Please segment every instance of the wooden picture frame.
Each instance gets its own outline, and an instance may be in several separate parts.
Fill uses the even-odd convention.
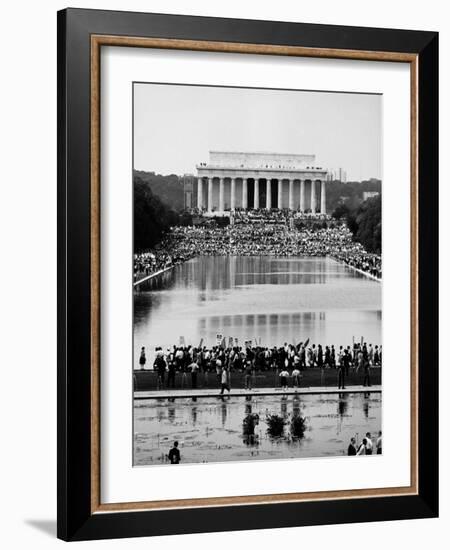
[[[76,9],[67,9],[58,13],[58,538],[76,540],[294,526],[366,521],[434,517],[438,514],[438,285],[438,207],[438,34],[430,32],[365,28]],[[100,49],[108,45],[133,47],[290,56],[387,61],[411,64],[411,368],[411,487],[311,493],[295,493],[176,501],[106,504],[100,502],[100,214]]]

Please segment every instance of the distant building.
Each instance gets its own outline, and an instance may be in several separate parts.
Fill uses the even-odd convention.
[[[380,193],[377,191],[366,191],[364,192],[363,193],[363,199],[364,201],[370,198],[372,198],[378,196]]]
[[[333,169],[335,168],[331,169],[328,169],[328,177],[330,181],[339,181],[343,183],[347,183],[347,173],[343,168],[339,168]]]

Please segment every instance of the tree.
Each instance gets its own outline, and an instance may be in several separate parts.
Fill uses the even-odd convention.
[[[370,252],[380,254],[382,245],[381,241],[382,233],[381,195],[370,199],[369,199],[362,204],[356,217],[357,229],[355,234],[355,239],[362,244]]]
[[[133,179],[134,191],[134,248],[135,252],[143,251],[152,247],[160,241],[164,233],[170,226],[178,224],[178,214],[166,206],[158,197],[154,195],[148,183],[144,181],[136,175]]]
[[[182,211],[184,207],[184,195],[182,178],[174,174],[166,175],[156,174],[153,172],[134,170],[134,176],[139,178],[148,184],[151,190],[169,209],[177,211]]]
[[[361,243],[367,251],[380,254],[382,246],[382,225],[381,194],[362,202],[355,198],[338,204],[332,215],[336,219],[345,219],[349,230],[352,232],[354,240]]]

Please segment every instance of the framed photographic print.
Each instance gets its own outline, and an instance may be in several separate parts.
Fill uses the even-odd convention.
[[[58,12],[58,316],[58,537],[76,540],[432,517],[438,514],[437,210],[438,190],[438,35],[431,32],[73,9]]]

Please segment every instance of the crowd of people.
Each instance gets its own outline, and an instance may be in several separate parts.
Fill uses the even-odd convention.
[[[370,254],[363,251],[348,254],[344,253],[336,254],[334,258],[354,268],[369,274],[376,279],[381,279],[382,275],[382,269],[381,256],[374,254]]]
[[[347,456],[369,456],[373,454],[382,455],[382,431],[380,430],[376,439],[375,444],[373,443],[371,433],[367,432],[365,436],[358,445],[356,438],[354,437],[351,438],[347,451]]]
[[[314,213],[311,211],[298,211],[294,213],[293,217],[296,219],[305,220],[324,221],[328,221],[332,220],[332,218],[329,214],[319,213]]]
[[[270,225],[273,224],[288,224],[292,214],[290,211],[286,210],[277,210],[279,209],[269,210],[261,208],[259,209],[255,209],[248,211],[249,210],[238,209],[234,211],[231,217],[231,224],[252,224],[265,223]]]
[[[294,228],[284,211],[271,211],[264,210],[250,213],[244,212],[236,212],[235,224],[222,227],[182,226],[173,227],[156,249],[134,255],[134,276],[135,282],[158,271],[188,260],[195,256],[204,255],[241,255],[248,256],[263,255],[286,256],[329,256],[345,263],[378,279],[381,279],[381,256],[367,253],[362,245],[352,240],[352,235],[349,229],[343,224],[336,227],[314,228]]]
[[[313,368],[328,369],[338,369],[339,387],[345,388],[345,378],[349,375],[350,369],[364,374],[364,385],[370,386],[370,368],[382,366],[382,346],[363,343],[336,347],[332,345],[311,344],[308,340],[297,345],[287,343],[279,347],[249,346],[226,346],[226,342],[212,347],[200,346],[174,346],[165,350],[156,348],[156,356],[151,367],[157,372],[159,388],[175,386],[175,376],[177,372],[190,373],[193,388],[197,387],[198,372],[215,374],[222,390],[229,389],[228,380],[230,372],[236,371],[244,373],[245,389],[251,389],[251,377],[255,372],[275,371],[279,372],[281,387],[287,387],[288,379],[292,379],[293,387],[298,386],[303,370]],[[143,370],[147,369],[147,359],[145,347],[141,347],[138,369]]]
[[[134,275],[135,279],[148,276],[173,265],[173,256],[164,250],[155,250],[141,253],[134,255]]]

